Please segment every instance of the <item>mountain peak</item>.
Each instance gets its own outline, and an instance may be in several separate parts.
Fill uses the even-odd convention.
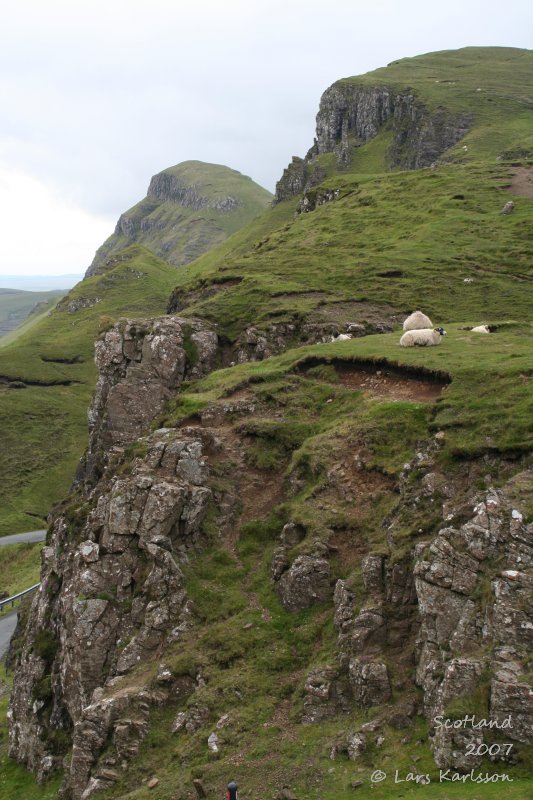
[[[273,196],[248,177],[226,166],[191,160],[166,168],[152,177],[145,198],[120,216],[114,234],[99,248],[87,273],[87,277],[105,269],[109,257],[130,244],[140,243],[175,267],[187,264],[247,224],[268,206]]]

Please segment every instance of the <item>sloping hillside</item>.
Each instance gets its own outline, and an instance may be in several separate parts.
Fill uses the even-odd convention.
[[[195,259],[252,221],[272,200],[271,194],[247,177],[228,167],[196,161],[187,161],[162,171],[151,179],[146,198],[120,216],[114,233],[98,250],[86,275],[91,275],[105,268],[107,261],[111,255],[134,243],[141,244],[176,268]]]
[[[317,122],[317,145],[282,178],[277,204],[215,249],[172,274],[171,317],[124,320],[105,331],[98,345],[99,386],[90,408],[90,448],[73,491],[53,514],[42,571],[43,585],[14,642],[15,671],[10,734],[11,762],[4,786],[6,799],[15,787],[39,798],[55,792],[60,779],[65,800],[98,796],[123,800],[185,800],[222,795],[228,779],[238,780],[244,798],[347,800],[351,797],[486,800],[502,796],[522,800],[531,795],[531,590],[533,489],[531,453],[531,199],[523,189],[531,174],[525,111],[533,70],[533,52],[498,48],[465,49],[403,60],[371,75],[346,79],[325,92]],[[400,348],[401,320],[419,306],[448,331],[437,348]],[[500,722],[511,716],[511,730],[477,730],[438,726],[437,718],[460,721],[467,713]],[[41,365],[49,379],[79,375],[75,358],[70,365]],[[114,258],[142,260],[149,256],[136,248]],[[49,784],[38,790],[24,767]],[[481,322],[490,326],[489,335],[470,331]]]
[[[102,331],[123,314],[162,313],[175,280],[175,270],[142,248],[133,246],[102,274],[82,281],[62,299],[53,312],[0,351],[0,422],[4,452],[0,465],[0,533],[7,533],[41,527],[51,507],[68,489],[87,441],[87,407],[95,386],[94,341]]]
[[[13,331],[27,319],[30,314],[37,315],[52,309],[55,303],[65,292],[60,290],[41,292],[34,292],[11,289],[0,289],[0,346],[2,337]]]
[[[163,314],[175,281],[175,266],[191,260],[248,223],[270,203],[271,195],[248,178],[226,167],[190,161],[164,171],[152,179],[147,198],[121,217],[115,234],[100,248],[86,278],[67,294],[51,315],[28,323],[16,338],[11,337],[0,351],[0,424],[8,451],[0,467],[0,534],[40,527],[53,504],[67,491],[87,441],[86,410],[94,388],[94,342],[101,330],[123,315]],[[161,252],[164,261],[154,255]]]

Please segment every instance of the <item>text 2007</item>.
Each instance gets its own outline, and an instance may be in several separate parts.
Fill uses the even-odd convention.
[[[513,747],[513,743],[505,743],[488,745],[484,743],[477,745],[472,743],[467,746],[466,751],[466,756],[473,755],[481,756],[486,755],[492,756],[499,755],[509,755]]]

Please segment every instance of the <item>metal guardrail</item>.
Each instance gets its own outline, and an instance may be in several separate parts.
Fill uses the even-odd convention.
[[[10,597],[0,601],[0,611],[2,611],[5,606],[9,604],[13,606],[16,601],[21,598],[30,593],[36,591],[42,584],[38,583]]]

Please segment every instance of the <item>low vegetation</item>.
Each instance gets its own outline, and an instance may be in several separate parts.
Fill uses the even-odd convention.
[[[105,274],[82,281],[59,303],[53,312],[0,351],[0,426],[3,436],[4,453],[0,467],[0,479],[2,487],[2,506],[0,514],[0,535],[41,527],[50,509],[67,491],[87,440],[87,408],[95,386],[94,342],[100,333],[122,316],[154,316],[163,313],[171,290],[175,282],[175,270],[142,248],[133,247],[118,258]]]

